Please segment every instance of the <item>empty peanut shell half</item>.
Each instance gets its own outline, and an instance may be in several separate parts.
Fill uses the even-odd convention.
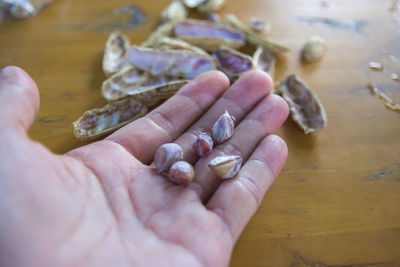
[[[74,127],[74,133],[77,138],[84,139],[92,139],[110,132],[140,117],[144,116],[147,112],[147,107],[143,104],[131,98],[127,98],[119,101],[112,102],[99,109],[93,109],[85,112],[78,120],[73,123]]]
[[[219,14],[215,13],[211,12],[213,13],[207,13],[205,14],[206,20],[214,23],[221,23],[221,18]]]
[[[221,157],[217,157],[210,161],[208,165],[215,175],[222,179],[230,179],[234,177],[239,171],[241,167],[242,163],[242,158],[239,156],[219,156]]]
[[[208,0],[182,0],[182,1],[185,5],[186,6],[189,8],[195,8],[207,1]]]
[[[141,102],[150,107],[155,105],[162,100],[166,100],[172,96],[182,87],[190,81],[188,80],[177,79],[169,75],[165,75],[155,76],[148,72],[144,73],[144,80],[142,84],[138,87],[127,91],[127,94],[131,97]]]
[[[255,68],[255,66],[251,57],[236,50],[226,46],[222,46],[214,52],[213,56],[216,60],[217,64],[217,68],[225,73],[230,79],[232,81],[236,80],[241,74],[245,72]]]
[[[149,48],[154,47],[154,44],[161,38],[170,36],[173,32],[175,26],[179,21],[177,20],[173,20],[175,21],[167,21],[156,28],[148,38],[141,45],[141,47],[145,47]]]
[[[169,21],[181,21],[187,18],[188,12],[186,8],[183,3],[179,0],[174,0],[161,12],[161,16],[162,20],[166,22]]]
[[[239,30],[243,32],[245,35],[247,42],[256,46],[262,46],[266,49],[273,53],[277,53],[277,54],[286,52],[290,50],[287,46],[276,41],[274,41],[259,34],[254,32],[234,15],[233,14],[229,14],[224,17],[224,23],[229,26]]]
[[[210,52],[214,51],[220,47],[221,45],[225,45],[237,49],[241,47],[245,44],[245,39],[243,34],[239,31],[217,24],[210,22],[190,19],[176,24],[174,31],[176,37]]]
[[[260,19],[252,16],[248,22],[248,28],[253,31],[257,33],[270,32],[271,28],[271,24],[268,23]]]
[[[261,46],[259,46],[255,52],[253,56],[253,60],[256,67],[258,69],[268,73],[273,79],[274,76],[276,60],[276,57],[271,53],[267,50],[265,49]]]
[[[106,44],[103,60],[103,70],[106,76],[109,76],[117,72],[122,69],[126,62],[125,56],[130,44],[129,38],[120,32],[116,31],[110,34],[110,36]]]
[[[202,13],[207,13],[216,12],[223,8],[226,2],[226,0],[207,0],[202,2],[205,2],[203,3],[197,7],[197,10]]]
[[[313,132],[319,131],[324,128],[327,124],[327,117],[324,109],[322,104],[316,95],[311,91],[310,87],[294,75],[290,75],[285,82],[281,84],[279,90],[282,96],[287,102],[289,106],[292,119],[296,122],[299,127],[307,134]]]
[[[127,92],[139,86],[143,83],[142,78],[145,72],[130,65],[126,65],[123,69],[113,75],[103,82],[102,87],[102,94],[105,99],[110,100],[117,100],[127,96]]]
[[[141,102],[150,107],[156,104],[161,100],[167,99],[173,95],[184,85],[190,81],[187,80],[178,79],[168,75],[163,75],[155,76],[148,72],[140,70],[132,66],[128,66],[116,74],[115,74],[102,83],[102,95],[108,100],[115,100],[129,96]]]
[[[204,50],[196,46],[190,44],[182,40],[174,38],[166,37],[162,37],[157,40],[154,44],[154,48],[156,49],[163,50],[185,50],[193,52],[197,54],[202,55],[209,59],[211,61],[213,61],[212,57]]]
[[[134,66],[138,68],[150,72],[153,76],[164,75],[171,75],[171,76],[183,79],[192,79],[205,72],[215,69],[215,65],[213,61],[207,57],[190,51],[164,50],[158,50],[147,48],[141,48],[133,45],[128,51],[127,56],[129,62]]]
[[[7,6],[8,11],[11,16],[17,19],[26,19],[31,17],[35,15],[42,9],[51,3],[54,0],[3,0],[1,1],[0,2],[0,6],[5,5],[3,6]]]
[[[22,0],[24,1],[12,1],[13,3],[9,6],[8,11],[10,15],[14,18],[19,19],[26,19],[31,17],[35,15],[37,12],[36,8],[27,0]]]

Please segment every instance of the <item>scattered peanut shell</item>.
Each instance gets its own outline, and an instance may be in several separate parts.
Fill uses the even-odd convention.
[[[125,35],[117,31],[113,31],[107,41],[103,58],[103,70],[106,76],[109,76],[117,72],[122,69],[122,67],[126,64],[126,60],[125,55],[130,46],[130,41]]]
[[[250,33],[251,34],[247,34],[247,41],[252,44],[256,46],[262,46],[266,49],[273,53],[277,54],[281,54],[290,51],[290,49],[285,45],[276,41],[254,34]]]
[[[233,14],[229,14],[224,17],[224,23],[229,26],[239,30],[244,33],[246,38],[247,42],[256,46],[262,46],[266,49],[273,53],[277,53],[277,54],[286,52],[290,50],[287,46],[278,42],[271,40],[256,33],[251,30]]]
[[[208,163],[209,168],[212,170],[215,175],[222,179],[230,179],[234,177],[239,171],[241,167],[242,163],[242,158],[239,156],[221,156],[215,158]]]
[[[385,101],[387,103],[393,103],[393,100],[389,97],[382,91],[380,90],[376,84],[377,83],[371,82],[366,86],[369,88],[372,95],[377,96],[381,99]]]
[[[393,63],[399,63],[400,62],[400,58],[393,55],[390,55],[389,58],[390,62]]]
[[[326,54],[327,50],[327,45],[326,41],[322,38],[318,36],[313,36],[306,42],[302,50],[301,55],[303,61],[307,63],[311,63],[315,62],[319,60]]]
[[[190,164],[184,161],[176,161],[171,167],[169,171],[168,176],[169,180],[179,185],[186,186],[191,183],[194,179],[195,174],[194,169]]]
[[[216,12],[223,8],[226,2],[226,0],[208,0],[206,1],[197,7],[197,10],[202,13],[207,13]]]
[[[141,70],[127,64],[121,70],[104,81],[101,88],[103,97],[108,100],[116,100],[124,97],[128,95],[126,92],[138,87],[142,84],[143,76],[145,72]]]
[[[133,45],[127,52],[127,59],[132,65],[138,68],[150,72],[153,76],[164,75],[170,75],[177,78],[186,79],[192,79],[205,72],[215,69],[214,62],[205,56],[189,51],[181,51],[171,50],[165,51],[146,48],[141,48]]]
[[[52,0],[28,0],[32,5],[35,9],[37,11],[39,11],[54,1]],[[17,1],[15,2],[20,2],[21,0]]]
[[[31,17],[35,15],[37,12],[33,5],[27,0],[22,0],[24,1],[17,1],[9,7],[8,11],[11,16],[17,19],[26,19]]]
[[[54,0],[3,0],[0,4],[8,5],[8,11],[11,16],[17,19],[26,19],[31,17],[35,15],[42,9],[52,2]]]
[[[166,37],[162,37],[155,43],[154,48],[161,50],[187,50],[203,56],[207,58],[211,61],[215,60],[207,53],[207,52],[200,48],[196,46],[190,44],[182,40],[174,38]]]
[[[236,80],[241,74],[245,72],[255,68],[255,66],[252,58],[249,56],[226,46],[222,46],[214,52],[213,55],[217,63],[217,68],[225,73],[230,79],[232,81]]]
[[[183,156],[183,151],[181,147],[177,144],[175,143],[166,143],[159,147],[156,152],[154,158],[154,163],[156,167],[159,174],[164,174],[168,173],[169,170],[172,165],[176,162],[182,160]]]
[[[141,47],[145,47],[149,48],[154,47],[154,45],[160,38],[170,36],[173,32],[175,25],[180,21],[175,20],[173,21],[168,21],[162,24],[156,28],[148,38],[148,39],[141,44]]]
[[[167,99],[173,95],[184,85],[190,81],[188,80],[183,80],[167,75],[154,76],[148,72],[140,70],[132,66],[128,66],[102,83],[102,96],[108,100],[115,100],[129,96],[143,103],[149,107],[153,106],[159,102],[159,101]]]
[[[177,24],[174,29],[175,35],[176,37],[210,52],[214,51],[223,45],[238,49],[244,45],[244,36],[241,32],[213,23],[205,21],[189,19],[184,21]]]
[[[383,65],[381,63],[375,62],[369,62],[369,68],[374,70],[381,71],[383,70]]]
[[[142,84],[137,88],[133,88],[125,93],[135,99],[144,103],[149,107],[154,106],[162,100],[166,100],[175,94],[178,90],[189,82],[189,80],[180,79],[167,75],[155,76],[148,72],[144,73],[144,80]]]
[[[80,139],[92,139],[110,132],[140,117],[144,116],[147,112],[147,107],[141,103],[131,98],[127,98],[119,101],[112,102],[100,109],[95,109],[87,111],[76,121],[73,123],[75,136]]]
[[[183,3],[179,0],[174,0],[161,12],[161,16],[162,20],[166,22],[169,21],[181,21],[187,18],[188,12],[186,8]]]
[[[195,8],[207,1],[208,0],[182,0],[185,5],[189,8]]]
[[[288,103],[290,109],[291,117],[297,124],[306,134],[322,130],[327,124],[327,117],[324,109],[322,104],[316,95],[311,91],[310,87],[294,75],[290,75],[285,82],[281,84],[279,89],[282,96]]]
[[[389,109],[395,111],[400,112],[400,104],[392,103],[385,103],[385,106]]]
[[[213,13],[209,13],[205,14],[206,19],[211,22],[216,23],[221,23],[221,19],[219,15],[220,14],[215,13],[211,12]]]
[[[371,82],[366,86],[370,89],[372,95],[377,96],[385,102],[385,106],[389,109],[395,111],[400,112],[400,104],[396,103],[388,96],[382,91],[380,90],[376,84],[377,83]]]
[[[198,135],[194,143],[193,144],[192,149],[194,153],[197,157],[206,157],[211,154],[214,144],[212,137],[205,133],[202,133]]]
[[[232,137],[234,130],[234,118],[230,115],[228,111],[225,111],[225,112],[216,122],[213,126],[212,129],[214,140],[216,144],[220,144]]]
[[[258,69],[268,73],[273,79],[274,76],[276,61],[276,57],[271,53],[267,50],[260,46],[259,46],[255,52],[253,56],[253,60],[256,67]]]
[[[249,29],[257,33],[269,33],[271,29],[271,24],[270,24],[255,17],[251,17],[248,23],[248,25]]]
[[[398,73],[395,73],[391,74],[391,79],[395,81],[400,82],[400,75],[396,74]]]

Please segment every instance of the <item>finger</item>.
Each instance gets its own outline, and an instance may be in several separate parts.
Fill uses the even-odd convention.
[[[217,156],[226,156],[237,155],[242,157],[244,163],[249,157],[259,143],[265,136],[274,132],[284,123],[288,115],[288,107],[286,102],[280,97],[276,95],[270,95],[258,104],[256,108],[241,122],[235,130],[233,136],[224,143],[214,148],[212,154],[206,158],[202,159],[197,162],[195,167],[196,175],[196,179],[191,188],[197,192],[202,200],[205,201],[210,198],[221,182],[221,179],[214,175],[208,167],[208,164],[211,159]]]
[[[106,138],[122,145],[133,155],[142,162],[146,164],[152,161],[155,151],[161,145],[174,140],[184,131],[216,101],[223,92],[229,85],[229,81],[225,75],[217,71],[212,71],[201,75],[185,86],[166,102],[146,116],[133,122]]]
[[[216,213],[225,223],[235,242],[250,219],[254,214],[260,205],[265,194],[279,173],[285,162],[287,157],[287,147],[284,141],[279,136],[270,135],[263,140],[235,178],[222,183],[207,205],[208,208]]]
[[[0,74],[0,112],[1,114],[0,119],[2,124],[20,131],[26,131],[32,123],[37,113],[39,105],[39,95],[37,87],[35,83],[29,75],[23,70],[17,67],[11,66],[3,69]]]
[[[193,164],[197,159],[192,152],[192,145],[198,134],[204,132],[210,134],[212,126],[223,113],[227,110],[236,120],[236,124],[240,122],[245,115],[262,99],[270,93],[272,86],[272,81],[269,75],[260,71],[251,71],[242,75],[208,111],[201,119],[197,122],[184,134],[175,141],[178,144],[184,149],[184,159]]]

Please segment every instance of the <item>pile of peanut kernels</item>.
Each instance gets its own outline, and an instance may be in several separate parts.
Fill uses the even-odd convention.
[[[159,147],[156,152],[154,158],[154,162],[158,173],[167,176],[169,180],[176,184],[186,186],[194,180],[195,174],[193,166],[183,160],[183,150],[177,143],[166,143]],[[232,137],[234,130],[234,118],[226,111],[215,123],[212,128],[212,133],[213,137],[205,133],[200,133],[193,144],[192,151],[196,157],[206,157],[210,155],[214,146],[214,142],[219,145]],[[242,164],[242,158],[239,156],[219,156],[212,159],[208,164],[209,167],[215,175],[222,179],[232,179],[239,171]]]

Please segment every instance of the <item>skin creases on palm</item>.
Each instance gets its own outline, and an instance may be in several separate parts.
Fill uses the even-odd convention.
[[[224,75],[215,71],[201,75],[184,87],[174,96],[146,116],[131,123],[103,140],[74,150],[64,155],[55,155],[42,145],[29,139],[26,133],[38,110],[39,100],[37,87],[28,74],[16,67],[7,67],[0,74],[0,102],[2,128],[0,132],[0,266],[228,266],[233,247],[243,229],[260,204],[265,193],[282,168],[287,156],[286,144],[278,137],[270,134],[279,128],[288,115],[287,105],[279,96],[269,94],[272,82],[269,76],[259,71],[247,72],[231,86]],[[184,159],[195,166],[196,180],[187,187],[174,185],[157,174],[151,163],[156,150],[162,143],[175,142],[184,149]],[[196,159],[191,151],[192,144],[199,132],[210,132],[212,125],[226,109],[237,119],[234,136],[224,143],[215,147],[211,155],[206,158]],[[240,154],[244,160],[243,168],[234,179],[222,182],[212,174],[206,163],[216,155]]]

